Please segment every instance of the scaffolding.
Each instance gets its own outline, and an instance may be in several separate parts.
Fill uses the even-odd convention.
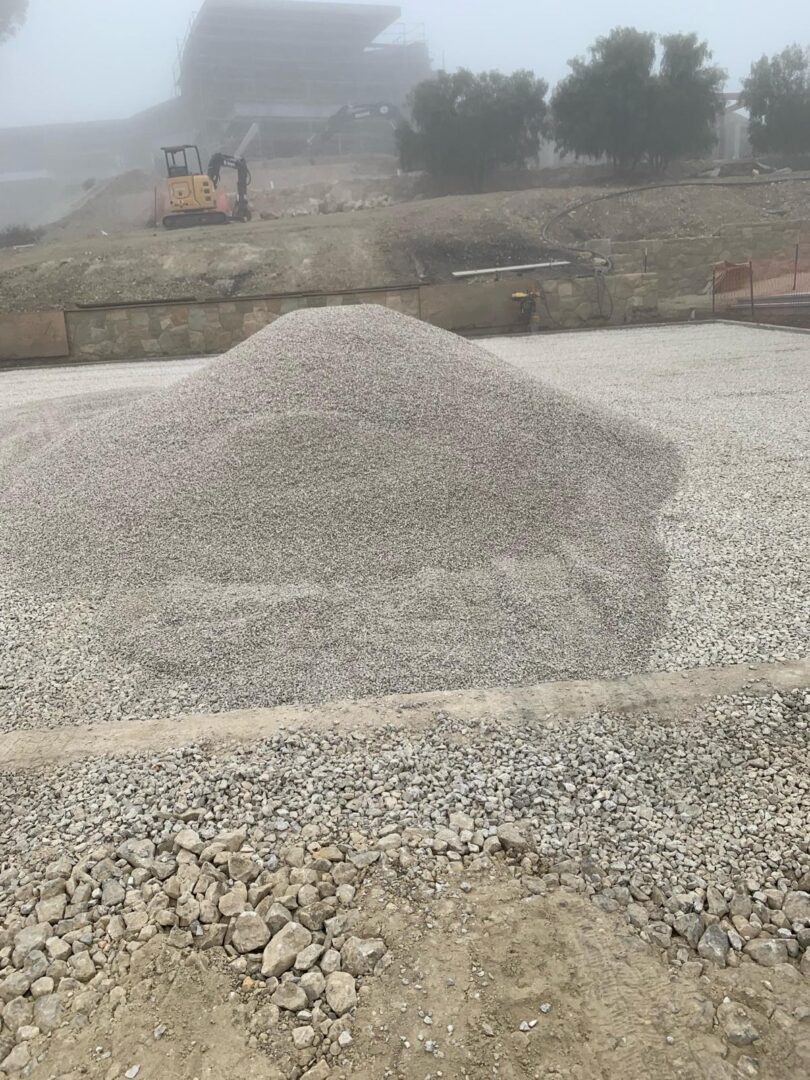
[[[345,105],[384,101],[401,107],[414,85],[430,75],[430,60],[423,34],[401,25],[398,6],[315,2],[309,0],[207,0],[192,21],[179,60],[177,87],[200,132],[225,144],[239,138],[252,123],[260,123],[265,147],[280,153],[299,153],[335,112]],[[390,143],[390,127],[379,133]]]

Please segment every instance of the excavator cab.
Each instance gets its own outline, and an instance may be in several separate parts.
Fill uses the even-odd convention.
[[[230,216],[218,206],[215,184],[211,177],[203,171],[199,149],[193,145],[162,147],[165,156],[168,178],[168,191],[169,211],[163,218],[164,227],[171,229],[213,224],[227,224]]]
[[[198,147],[193,145],[185,145],[173,147],[162,147],[166,160],[168,178],[176,178],[203,174],[201,158]],[[196,158],[196,169],[192,168]]]

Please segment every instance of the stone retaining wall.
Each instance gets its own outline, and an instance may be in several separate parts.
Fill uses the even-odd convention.
[[[420,317],[419,288],[411,288],[333,295],[303,295],[188,303],[173,303],[72,310],[66,313],[71,356],[76,359],[129,359],[218,354],[226,351],[286,313],[303,308],[364,303],[377,303],[416,317]]]
[[[710,284],[713,264],[724,261],[737,262],[779,253],[789,255],[797,243],[810,246],[810,221],[778,221],[724,226],[716,235],[651,241],[598,241],[593,244],[613,260],[613,271],[602,278],[592,276],[538,281],[518,278],[437,285],[409,285],[335,294],[287,295],[194,302],[173,302],[64,311],[69,355],[74,360],[130,359],[217,354],[228,350],[283,314],[302,308],[365,303],[379,304],[460,333],[504,332],[527,329],[527,320],[510,296],[518,289],[539,291],[534,327],[545,330],[624,324],[688,317],[690,313],[709,314],[712,308]],[[0,361],[18,358],[7,342]],[[29,346],[17,356],[36,359]]]
[[[507,280],[463,284],[416,286],[329,295],[302,295],[185,303],[172,303],[71,310],[65,313],[71,357],[77,360],[107,360],[218,354],[228,350],[282,315],[303,308],[368,303],[382,305],[456,332],[506,331],[526,329],[526,322],[511,295],[518,289],[537,290],[539,286],[535,280],[511,278]],[[540,329],[550,329],[633,322],[657,317],[657,283],[655,274],[611,275],[598,282],[594,277],[543,281],[538,313]]]
[[[791,257],[797,243],[810,248],[810,221],[779,221],[723,226],[716,235],[649,241],[600,242],[600,250],[612,259],[615,273],[626,274],[647,271],[658,275],[659,296],[666,299],[662,315],[672,315],[687,307],[711,308],[710,285],[713,265],[726,261],[736,263],[778,254]]]

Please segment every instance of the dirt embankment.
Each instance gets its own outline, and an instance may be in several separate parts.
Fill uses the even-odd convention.
[[[810,182],[671,188],[634,193],[593,203],[572,212],[554,225],[551,244],[543,239],[543,228],[551,217],[578,201],[605,194],[605,186],[544,189],[428,199],[350,212],[316,213],[217,228],[195,228],[178,234],[145,228],[118,235],[71,236],[68,228],[33,249],[0,252],[0,302],[6,310],[32,310],[73,305],[188,298],[216,298],[300,291],[327,291],[448,280],[452,271],[568,257],[565,245],[582,245],[599,238],[624,240],[706,235],[727,224],[810,217]],[[378,177],[368,182],[378,188],[386,183]],[[352,180],[340,181],[352,195]]]

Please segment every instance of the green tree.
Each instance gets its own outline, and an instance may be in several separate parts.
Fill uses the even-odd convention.
[[[28,6],[28,0],[0,0],[0,42],[5,40],[16,32],[25,20]]]
[[[743,82],[742,103],[750,113],[749,136],[753,149],[758,152],[804,153],[810,151],[810,53],[795,43],[771,58],[763,57],[753,64],[749,75]]]
[[[523,164],[537,153],[546,130],[548,84],[527,70],[505,75],[494,71],[477,75],[465,69],[452,74],[441,72],[435,78],[419,84],[412,93],[410,103],[412,122],[402,124],[397,134],[400,154],[404,168],[422,167],[436,177],[460,179],[481,191],[487,177],[499,166]]]
[[[578,156],[609,157],[617,169],[632,170],[645,160],[661,170],[674,158],[706,152],[715,140],[714,123],[722,105],[719,92],[726,74],[707,62],[712,58],[708,46],[693,34],[663,36],[660,63],[656,62],[656,36],[629,28],[617,28],[591,46],[589,59],[577,58],[570,62],[571,74],[557,86],[551,102],[558,150]]]
[[[716,140],[716,122],[722,110],[720,92],[726,77],[725,72],[709,63],[712,55],[706,42],[701,42],[695,34],[674,34],[660,38],[663,49],[659,72],[653,80],[651,105],[648,123],[648,158],[653,166],[663,171],[673,159],[702,156],[711,150]]]
[[[557,86],[551,102],[558,150],[578,156],[598,157],[607,155],[617,168],[632,169],[642,161],[647,149],[647,123],[653,66],[655,61],[655,35],[628,28],[617,28],[605,37],[600,37],[590,49],[590,60],[577,58],[570,62],[572,73]]]

